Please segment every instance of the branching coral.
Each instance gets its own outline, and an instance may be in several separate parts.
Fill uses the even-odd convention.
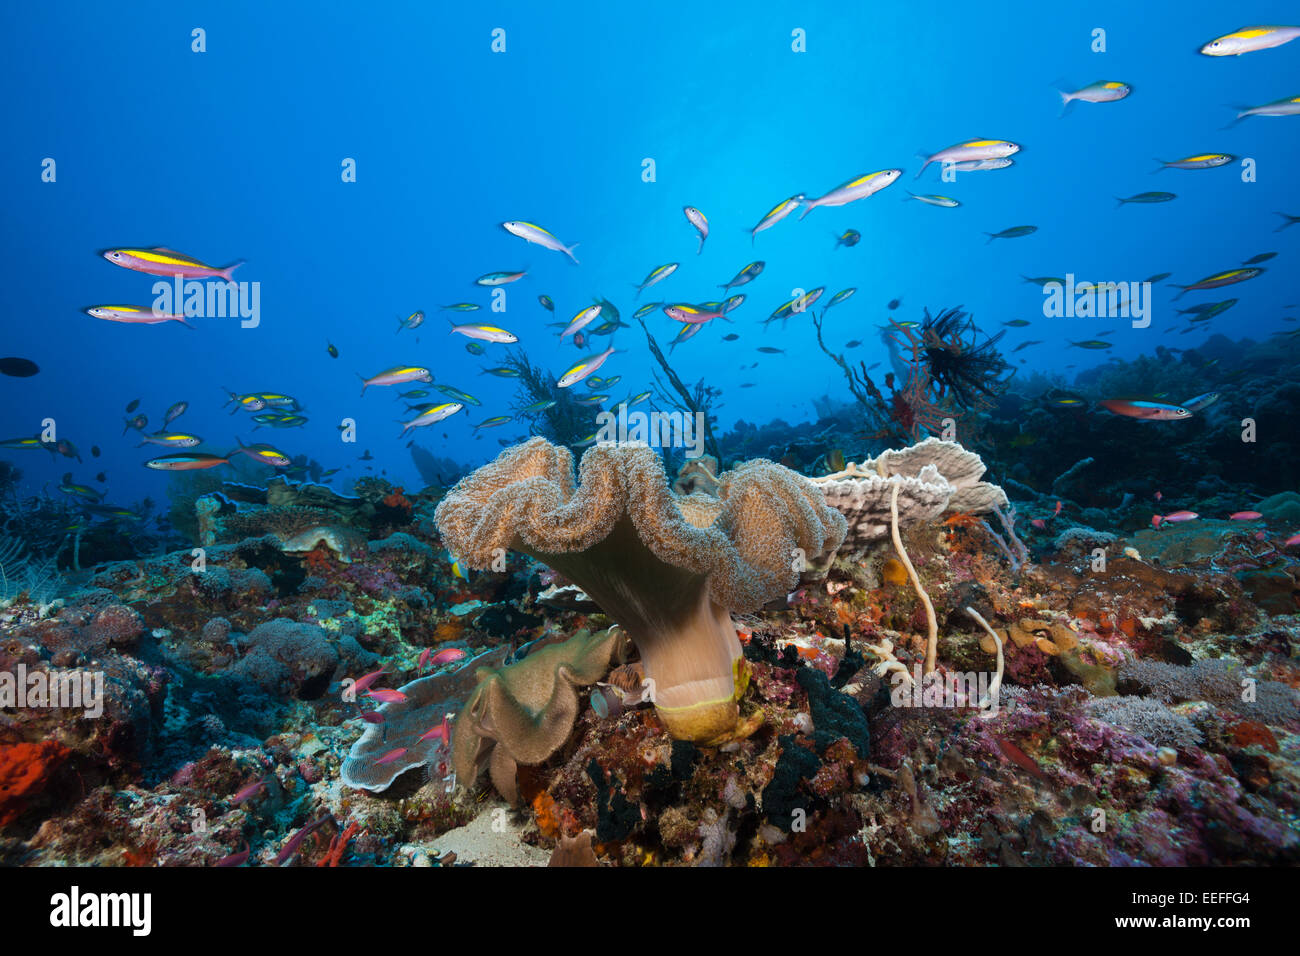
[[[588,449],[581,462],[581,483],[575,486],[572,454],[539,438],[510,449],[456,486],[439,505],[434,518],[446,544],[471,567],[486,567],[503,548],[519,550],[550,566],[581,587],[606,613],[625,628],[640,653],[647,677],[655,682],[654,700],[660,718],[674,737],[716,744],[753,729],[740,715],[738,702],[748,681],[741,648],[729,611],[752,611],[793,589],[805,569],[839,548],[847,528],[844,519],[825,504],[819,491],[800,475],[767,460],[750,461],[722,475],[718,497],[673,495],[656,452],[645,446],[599,446]]]
[[[882,637],[879,644],[865,644],[864,647],[882,660],[872,668],[873,673],[882,677],[890,673],[896,673],[901,674],[905,683],[909,686],[915,685],[915,681],[908,669],[894,654],[894,643],[887,637]]]

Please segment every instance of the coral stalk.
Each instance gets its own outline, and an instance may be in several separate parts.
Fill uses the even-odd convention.
[[[892,489],[890,506],[891,514],[891,533],[894,546],[901,562],[907,571],[912,584],[925,609],[928,627],[928,640],[924,673],[929,674],[935,670],[937,654],[937,621],[933,605],[927,593],[921,584],[919,577],[902,544],[898,521],[898,503],[899,483],[895,482]]]
[[[996,645],[996,661],[997,671],[989,689],[988,703],[981,701],[981,708],[990,705],[991,709],[986,716],[995,716],[997,709],[997,703],[1000,693],[1000,688],[1004,672],[1004,659],[1003,644],[999,636],[981,615],[969,606],[964,609],[970,616],[974,618],[991,637]]]
[[[986,521],[980,519],[979,524],[986,532],[1008,560],[1013,574],[1019,570],[1020,562],[1018,558],[1008,547],[1004,539],[994,531]]]

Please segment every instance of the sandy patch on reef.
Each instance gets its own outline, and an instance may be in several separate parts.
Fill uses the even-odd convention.
[[[431,844],[441,855],[451,851],[456,853],[458,862],[472,862],[477,866],[547,866],[551,852],[522,843],[520,838],[523,823],[518,820],[504,801],[494,801],[485,805],[483,811],[470,823],[442,834]]]

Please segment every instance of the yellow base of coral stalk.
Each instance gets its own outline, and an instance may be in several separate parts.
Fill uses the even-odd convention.
[[[750,669],[743,656],[733,660],[733,693],[729,698],[713,701],[707,701],[677,708],[657,706],[655,711],[668,733],[676,739],[692,741],[703,746],[717,746],[731,741],[744,739],[753,734],[763,723],[763,712],[755,710],[742,716],[740,701],[749,685]]]

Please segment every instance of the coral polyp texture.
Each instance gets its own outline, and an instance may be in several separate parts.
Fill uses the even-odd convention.
[[[751,611],[795,588],[805,567],[838,550],[847,525],[805,478],[767,460],[750,461],[721,476],[717,497],[701,494],[679,497],[670,490],[658,455],[646,446],[591,447],[582,457],[579,482],[574,481],[572,453],[540,438],[506,451],[453,488],[434,513],[446,544],[472,567],[487,567],[504,549],[523,551],[578,584],[609,616],[623,626],[635,644],[654,687],[655,708],[674,737],[705,743],[722,743],[750,725],[740,715],[739,700],[744,688],[742,651],[729,613]]]
[[[570,737],[580,706],[578,689],[596,682],[608,672],[614,645],[620,636],[616,628],[595,634],[580,633],[564,643],[548,646],[507,667],[479,670],[478,684],[456,721],[452,742],[455,771],[462,782],[472,786],[482,768],[487,767],[496,790],[511,803],[517,802],[516,772],[519,764],[534,765],[544,762]]]

